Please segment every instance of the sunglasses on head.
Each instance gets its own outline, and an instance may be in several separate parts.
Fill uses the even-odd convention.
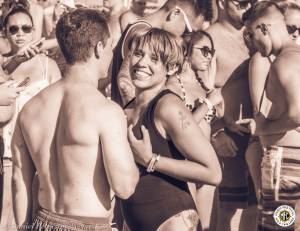
[[[257,24],[256,29],[258,29],[264,34],[262,35],[267,35],[269,25],[270,27],[271,25],[272,24],[268,24],[262,23],[258,25]]]
[[[177,6],[175,6],[175,9],[179,10],[183,15],[184,21],[185,21],[186,29],[185,33],[192,33],[193,31],[191,24],[189,21],[189,20],[185,12],[184,11],[184,10]]]
[[[300,27],[298,27],[294,25],[287,25],[287,29],[289,34],[292,34],[296,32],[297,30],[299,35],[300,33]]]
[[[21,27],[14,25],[13,25],[9,27],[8,30],[11,35],[13,35],[17,34],[20,29],[25,33],[31,33],[33,29],[33,27],[28,25],[22,25]]]
[[[252,1],[245,1],[231,0],[231,1],[235,6],[238,10],[245,9],[250,5],[252,4]]]
[[[212,57],[213,57],[215,53],[215,49],[212,48],[211,50],[208,46],[199,47],[193,46],[193,48],[198,49],[199,49],[204,57],[208,57],[209,53],[211,56]]]

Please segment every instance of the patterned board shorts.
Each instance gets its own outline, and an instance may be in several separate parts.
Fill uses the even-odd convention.
[[[262,185],[261,200],[259,206],[260,210],[259,215],[259,226],[261,231],[278,231],[276,230],[300,231],[300,148],[271,146],[265,149],[261,166],[262,172]],[[291,207],[295,210],[296,214],[295,222],[291,226],[283,227],[277,224],[273,216],[276,209],[283,205],[287,205]]]
[[[71,218],[70,216],[66,217],[66,216],[54,213],[42,208],[40,208],[37,212],[35,217],[31,226],[31,230],[38,231],[112,231],[112,229],[107,218],[97,218],[97,223],[92,223],[86,222],[81,219],[80,218],[75,216]]]

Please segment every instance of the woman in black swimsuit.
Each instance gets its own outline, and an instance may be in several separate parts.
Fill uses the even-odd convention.
[[[124,217],[131,231],[163,231],[167,230],[178,231],[196,230],[198,222],[196,207],[187,186],[187,182],[202,183],[216,185],[221,181],[221,170],[215,153],[211,145],[204,135],[189,111],[182,102],[180,97],[165,87],[167,75],[172,75],[180,70],[183,62],[183,53],[175,38],[169,33],[161,29],[153,28],[136,40],[133,54],[130,63],[130,73],[133,84],[136,88],[136,97],[126,106],[125,111],[129,124],[129,138],[136,161],[140,169],[140,180],[133,195],[129,198],[121,202]]]

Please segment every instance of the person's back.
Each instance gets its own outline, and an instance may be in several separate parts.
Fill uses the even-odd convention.
[[[138,174],[127,138],[126,120],[121,108],[104,97],[97,89],[99,76],[105,76],[110,62],[111,52],[111,41],[107,22],[98,11],[87,9],[78,9],[62,17],[57,24],[57,39],[68,64],[68,68],[64,78],[45,89],[25,105],[19,116],[18,126],[15,132],[13,141],[14,155],[14,166],[13,184],[16,222],[18,226],[25,224],[30,218],[32,197],[30,193],[34,174],[36,170],[39,181],[38,201],[40,206],[33,220],[33,230],[43,229],[49,225],[59,228],[70,228],[96,230],[110,230],[108,219],[110,207],[110,187],[120,198],[128,198],[133,192],[138,179]],[[86,43],[82,44],[82,30],[85,30]],[[22,149],[24,144],[26,150]]]
[[[63,80],[48,88],[27,104],[21,115],[22,131],[26,131],[25,136],[31,141],[28,146],[29,151],[36,167],[40,182],[39,198],[39,202],[42,207],[48,210],[64,214],[87,216],[95,217],[108,215],[108,210],[110,207],[110,190],[108,182],[106,178],[100,146],[101,126],[106,126],[108,122],[109,114],[113,109],[114,105],[110,102],[93,87],[88,84],[75,84],[67,80]],[[43,113],[39,112],[43,107]],[[94,106],[99,104],[99,108]]]

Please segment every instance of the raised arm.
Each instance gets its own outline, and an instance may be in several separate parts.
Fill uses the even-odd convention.
[[[106,108],[105,113],[106,113],[105,120],[99,121],[99,123],[102,123],[100,137],[103,156],[104,163],[109,183],[112,189],[118,197],[125,199],[129,197],[134,191],[139,178],[139,173],[133,157],[132,153],[127,137],[127,122],[124,114],[121,108],[115,104],[112,104],[112,106]],[[100,118],[103,118],[103,114]]]
[[[30,220],[32,216],[32,183],[35,172],[36,171],[23,136],[20,126],[19,118],[18,118],[12,140],[13,167],[12,184],[13,207],[16,223],[19,228],[23,225],[27,225]]]

